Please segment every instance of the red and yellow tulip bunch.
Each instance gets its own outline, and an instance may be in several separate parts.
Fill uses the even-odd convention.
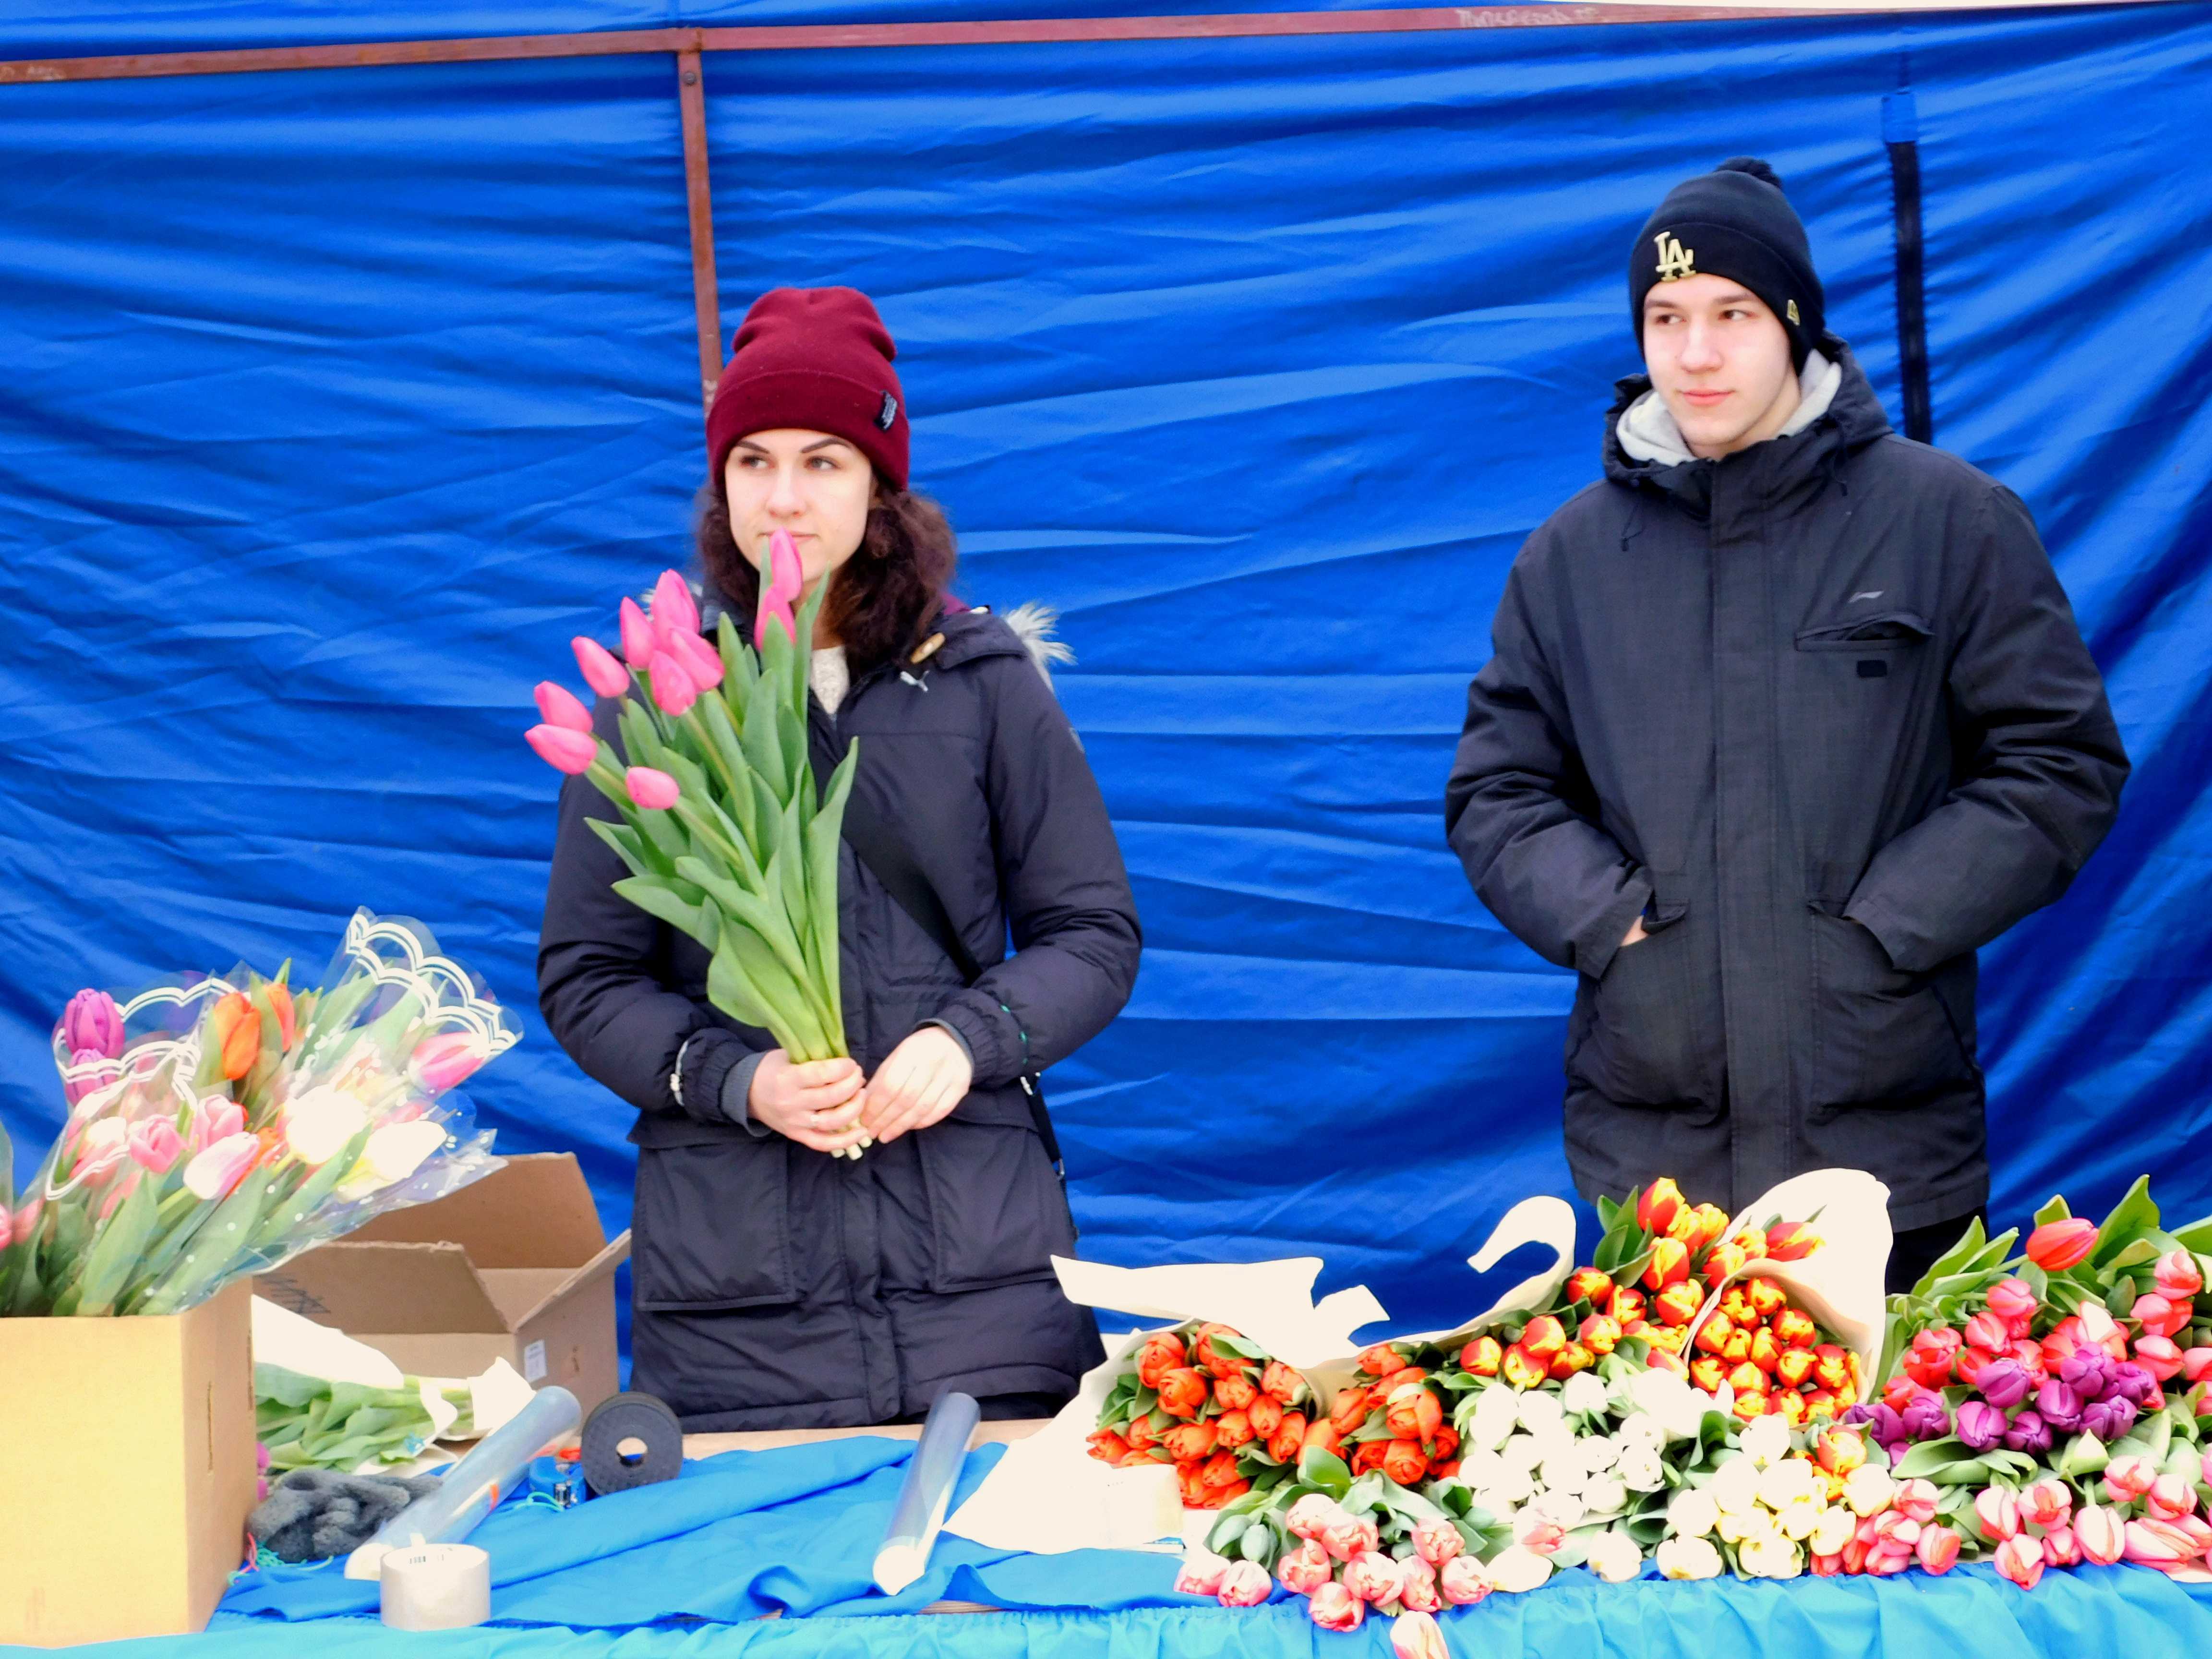
[[[1746,1422],[1767,1414],[1781,1415],[1793,1428],[1835,1419],[1859,1401],[1864,1387],[1856,1354],[1829,1338],[1811,1315],[1792,1304],[1784,1287],[1771,1278],[1753,1275],[1737,1280],[1722,1294],[1718,1304],[1696,1328],[1688,1369],[1693,1386],[1716,1395],[1725,1382],[1733,1392],[1735,1413]]]
[[[1340,1439],[1328,1421],[1319,1420],[1315,1394],[1304,1375],[1271,1358],[1228,1325],[1194,1322],[1148,1337],[1108,1395],[1088,1443],[1090,1455],[1120,1468],[1162,1462],[1175,1466],[1186,1508],[1217,1509],[1252,1490],[1254,1482],[1293,1468],[1304,1447],[1336,1451]]]

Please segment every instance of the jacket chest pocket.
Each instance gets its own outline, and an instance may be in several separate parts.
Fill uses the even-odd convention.
[[[1908,974],[1894,968],[1871,931],[1842,916],[1839,902],[1814,900],[1808,908],[1814,970],[1815,1056],[1810,1099],[1815,1110],[1920,1103],[1927,1096],[1970,1082],[1978,1074],[1967,1036],[1961,1033],[1932,975]]]
[[[1872,653],[1878,662],[1884,654],[1913,652],[1928,642],[1934,633],[1929,622],[1919,614],[1900,609],[1820,624],[1797,631],[1795,641],[1797,650],[1808,652],[1846,653],[1865,656]]]
[[[702,1144],[640,1148],[634,1217],[635,1307],[644,1311],[705,1311],[788,1304],[798,1300],[789,1223],[788,1143],[781,1136],[757,1138],[747,1134]]]

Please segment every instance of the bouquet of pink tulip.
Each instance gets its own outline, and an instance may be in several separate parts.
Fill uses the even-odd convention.
[[[792,611],[804,587],[800,562],[789,535],[775,533],[750,647],[725,616],[719,621],[718,647],[706,643],[691,592],[678,572],[665,571],[654,588],[650,614],[626,599],[620,610],[623,661],[581,635],[572,643],[582,676],[599,696],[623,699],[618,725],[629,765],[594,732],[591,714],[574,695],[550,681],[537,688],[542,722],[526,734],[533,749],[558,771],[586,777],[617,806],[623,821],[588,820],[632,873],[613,887],[640,908],[681,930],[713,952],[708,992],[715,1006],[743,1024],[769,1030],[794,1062],[846,1056],[839,956],[838,857],[844,810],[857,763],[857,743],[850,744],[823,790],[817,789],[808,748],[809,649],[823,590]]]
[[[0,1178],[0,1316],[172,1315],[201,1303],[240,1276],[264,1271],[387,1210],[436,1199],[500,1167],[465,1102],[448,1091],[517,1039],[504,1013],[418,925],[356,912],[321,988],[295,994],[286,975],[191,975],[122,1000],[89,989],[73,998],[53,1036],[54,1054],[70,1109],[62,1133],[18,1200]]]

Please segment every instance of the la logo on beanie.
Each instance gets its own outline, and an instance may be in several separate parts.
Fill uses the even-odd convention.
[[[1678,236],[1662,231],[1654,239],[1657,250],[1656,279],[1661,282],[1669,282],[1688,278],[1698,275],[1694,265],[1695,251],[1684,249]]]

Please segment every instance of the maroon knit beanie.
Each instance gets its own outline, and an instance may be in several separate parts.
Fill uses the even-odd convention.
[[[732,360],[718,383],[708,417],[711,477],[720,489],[726,456],[738,441],[757,431],[783,428],[815,430],[842,438],[866,454],[878,472],[897,489],[908,487],[910,432],[901,384],[891,365],[897,349],[871,300],[854,289],[837,287],[810,289],[780,288],[765,294],[751,307],[736,337]]]

